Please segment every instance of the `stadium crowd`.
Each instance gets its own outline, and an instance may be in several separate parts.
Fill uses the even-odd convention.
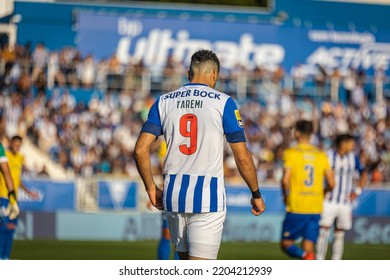
[[[133,158],[133,151],[136,139],[149,110],[157,95],[174,89],[186,82],[184,65],[169,60],[163,69],[146,68],[142,63],[132,62],[127,65],[121,65],[114,56],[98,61],[91,54],[83,58],[76,49],[69,47],[56,51],[49,51],[42,43],[34,47],[28,44],[11,49],[6,45],[1,49],[0,108],[6,121],[6,134],[8,138],[16,134],[28,137],[43,151],[66,169],[74,170],[75,174],[89,176],[99,173],[133,176],[137,174]],[[252,70],[239,67],[229,72],[222,69],[218,89],[235,96],[240,77],[247,77],[246,100],[239,100],[248,143],[258,166],[259,180],[280,181],[282,170],[282,150],[293,142],[291,129],[297,119],[303,118],[315,120],[316,132],[313,142],[325,149],[330,148],[336,133],[351,132],[357,139],[357,152],[368,170],[371,182],[390,182],[390,102],[386,99],[376,103],[372,93],[365,91],[366,73],[351,68],[341,75],[336,68],[331,74],[319,66],[315,75],[307,75],[301,65],[296,65],[288,75],[281,66],[275,69],[260,68]],[[339,79],[341,91],[345,92],[346,99],[342,102],[331,102],[326,84],[332,78]],[[164,142],[160,139],[155,145],[152,165],[156,173],[160,170],[164,152]],[[233,157],[226,146],[225,168],[226,176],[233,180],[237,175]],[[88,102],[78,101],[72,92],[78,89],[88,90],[104,94],[92,94]],[[314,80],[316,95],[305,95],[305,81]],[[384,69],[377,69],[375,79],[386,81]],[[142,83],[146,72],[151,77],[149,89]],[[289,87],[284,82],[286,75],[292,78],[293,86]]]

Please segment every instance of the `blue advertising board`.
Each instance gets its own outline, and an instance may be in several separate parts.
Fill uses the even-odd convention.
[[[363,191],[361,195],[353,204],[353,214],[356,216],[390,216],[390,189],[370,189],[368,188]],[[226,190],[227,200],[227,208],[229,212],[240,213],[250,212],[250,205],[249,203],[251,196],[248,188],[243,186],[237,187],[231,186],[227,186]],[[280,188],[266,188],[262,187],[261,191],[267,207],[265,214],[283,214],[285,209]]]
[[[228,212],[243,213],[249,213],[251,207],[250,205],[251,193],[247,187],[240,187],[226,186],[227,208]],[[280,188],[262,188],[261,193],[267,207],[266,214],[277,214],[284,213],[284,206],[281,192]]]
[[[46,211],[69,210],[75,210],[75,185],[73,181],[62,181],[40,180],[24,180],[24,182],[29,189],[33,191],[38,193],[38,199],[33,199],[29,198],[26,193],[21,190],[19,193],[18,198],[19,205],[22,211]]]
[[[99,58],[107,58],[114,54],[122,64],[131,61],[142,61],[144,65],[156,67],[164,66],[169,56],[178,62],[188,63],[193,52],[199,49],[212,49],[219,55],[223,68],[230,70],[240,65],[244,65],[250,68],[263,67],[274,68],[280,64],[288,71],[298,62],[303,64],[308,72],[315,72],[319,63],[329,69],[337,68],[344,69],[350,67],[359,68],[370,71],[379,66],[389,70],[390,54],[390,33],[382,32],[364,32],[336,30],[318,30],[302,27],[282,26],[267,24],[236,22],[213,21],[201,19],[157,18],[126,16],[118,14],[113,15],[79,12],[78,47],[83,55],[92,54]]]
[[[117,210],[126,209],[136,209],[137,205],[137,182],[125,181],[115,180],[110,181],[101,181],[98,183],[99,191],[99,195],[98,204],[99,208],[106,209],[113,209]]]
[[[361,216],[390,216],[390,189],[365,189],[357,200],[354,204],[354,210],[353,214]]]

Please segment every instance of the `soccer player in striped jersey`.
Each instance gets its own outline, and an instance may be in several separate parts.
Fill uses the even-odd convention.
[[[332,249],[332,260],[341,260],[344,249],[344,239],[345,231],[351,229],[352,225],[352,203],[361,193],[367,181],[367,174],[360,162],[358,158],[354,153],[355,145],[355,141],[353,136],[349,134],[342,134],[337,136],[335,142],[336,146],[335,150],[331,150],[328,155],[331,165],[335,173],[335,188],[326,194],[324,204],[324,208],[320,222],[320,234],[317,243],[317,259],[322,260],[326,258],[330,229],[336,222]],[[354,188],[354,177],[357,172],[360,176],[356,188]]]
[[[324,180],[325,178],[329,187],[333,189],[334,183],[333,173],[325,153],[310,144],[310,138],[313,131],[313,126],[312,122],[305,120],[299,120],[296,125],[294,134],[298,142],[296,146],[285,150],[283,155],[284,167],[282,182],[282,190],[283,196],[286,206],[286,215],[283,224],[281,246],[284,252],[290,256],[296,258],[308,260],[315,260],[315,244],[318,238],[320,214],[322,213],[324,194]],[[295,245],[295,241],[302,237],[303,239],[301,248]]]
[[[152,204],[159,209],[164,209],[167,219],[172,241],[181,259],[216,259],[219,250],[226,213],[226,198],[224,185],[223,162],[223,148],[224,136],[229,143],[232,150],[240,173],[248,185],[252,193],[252,214],[259,215],[265,210],[265,205],[259,190],[255,166],[251,154],[247,148],[243,125],[237,106],[231,97],[214,89],[217,83],[220,66],[219,60],[213,51],[201,50],[192,54],[190,67],[188,73],[189,83],[178,89],[159,97],[150,110],[148,118],[142,129],[135,148],[135,157],[138,170],[143,181]],[[157,137],[163,134],[167,145],[167,153],[163,168],[164,178],[163,191],[158,188],[152,176],[150,160],[150,147]]]

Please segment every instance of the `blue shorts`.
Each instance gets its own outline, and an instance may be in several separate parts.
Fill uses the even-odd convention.
[[[12,223],[16,225],[17,225],[17,222],[18,218],[11,220],[5,214],[7,208],[9,203],[9,200],[5,198],[0,198],[0,225],[4,223]]]
[[[285,219],[283,223],[282,236],[282,240],[296,240],[301,237],[305,240],[309,240],[316,243],[319,233],[319,223],[321,215],[319,214],[304,214],[286,213]]]

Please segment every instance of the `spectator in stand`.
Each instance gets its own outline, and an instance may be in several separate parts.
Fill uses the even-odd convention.
[[[325,88],[326,82],[328,78],[328,75],[326,70],[325,67],[320,64],[317,64],[317,69],[314,79],[316,86],[316,96],[319,98],[325,96]],[[321,100],[319,99],[318,99],[316,100]]]
[[[32,77],[32,81],[36,81],[37,78],[40,73],[44,72],[47,65],[47,61],[49,56],[49,52],[48,51],[43,43],[38,43],[35,49],[32,54],[33,66]]]
[[[352,66],[350,67],[349,67],[344,76],[343,82],[343,86],[345,91],[346,97],[345,95],[347,104],[351,102],[351,94],[352,92],[355,88],[357,84],[357,78],[356,71]]]
[[[291,75],[293,79],[293,87],[294,95],[301,94],[301,90],[302,90],[304,86],[304,82],[306,81],[307,77],[306,71],[304,67],[301,63],[297,63],[291,70]]]

